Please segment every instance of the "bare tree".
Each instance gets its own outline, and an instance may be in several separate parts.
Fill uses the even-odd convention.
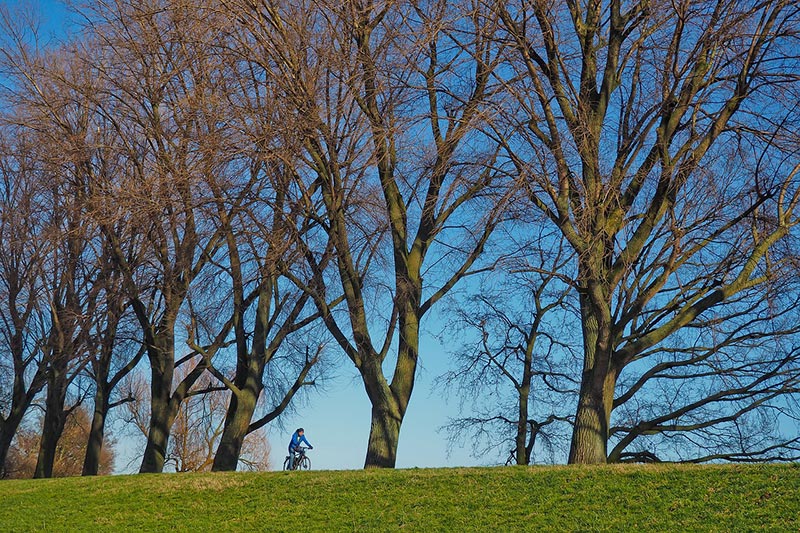
[[[33,400],[45,385],[46,353],[42,348],[47,324],[47,310],[42,308],[40,275],[45,248],[44,240],[39,237],[43,229],[42,211],[38,207],[36,183],[32,175],[35,171],[26,136],[18,133],[13,144],[7,136],[8,130],[3,129],[0,175],[2,179],[0,217],[0,234],[3,245],[0,249],[0,295],[2,336],[3,348],[0,352],[0,382],[2,386],[0,400],[0,468],[4,465],[15,433]]]
[[[216,132],[208,128],[225,110],[208,106],[207,91],[211,90],[218,72],[208,60],[213,41],[212,27],[202,19],[203,13],[178,2],[170,6],[120,1],[95,5],[87,18],[94,40],[89,53],[106,50],[111,60],[97,71],[102,82],[101,111],[121,141],[128,164],[126,173],[109,186],[97,191],[106,210],[125,208],[121,215],[131,217],[153,255],[131,261],[111,228],[114,213],[103,213],[99,220],[104,237],[108,240],[117,269],[122,273],[125,290],[143,333],[151,374],[151,416],[148,441],[141,465],[141,472],[160,472],[163,467],[170,429],[188,391],[205,370],[208,362],[200,361],[176,387],[174,383],[176,324],[186,305],[191,285],[224,244],[219,231],[203,211],[213,198],[204,178],[217,170],[223,156]],[[211,146],[219,148],[209,160]]]
[[[774,280],[793,275],[791,242],[797,221],[797,162],[794,125],[797,121],[797,46],[798,8],[795,2],[771,1],[757,3],[719,2],[558,2],[523,0],[495,5],[517,55],[507,85],[516,102],[517,134],[505,141],[507,152],[528,184],[530,200],[561,232],[576,254],[575,284],[579,292],[584,345],[582,380],[569,460],[578,464],[607,461],[612,409],[631,394],[614,395],[624,371],[650,364],[639,375],[664,377],[663,364],[675,371],[669,379],[680,380],[681,364],[665,351],[671,343],[694,342],[690,333],[722,322],[730,332],[743,309],[775,294],[769,290]],[[680,419],[681,408],[671,418],[652,417],[635,431],[661,431]],[[696,361],[717,350],[692,352],[684,345],[679,352]],[[781,374],[787,354],[769,358],[769,366]],[[752,387],[764,383],[754,376]],[[621,425],[633,429],[637,421]]]
[[[471,412],[468,416],[451,419],[444,428],[452,444],[468,435],[472,435],[474,452],[481,455],[502,446],[501,454],[507,453],[509,442],[514,451],[516,464],[525,465],[532,463],[537,443],[552,461],[565,432],[571,430],[571,416],[566,410],[580,383],[573,376],[576,360],[571,341],[577,337],[569,332],[569,321],[562,320],[571,313],[572,282],[563,273],[571,260],[559,239],[542,231],[534,242],[519,242],[519,237],[510,233],[504,234],[510,252],[500,268],[484,276],[478,293],[455,301],[452,320],[444,332],[448,339],[461,338],[461,344],[455,351],[455,368],[439,378],[439,383],[456,389]]]
[[[372,406],[372,420],[365,467],[394,467],[400,429],[413,389],[418,360],[420,320],[455,284],[478,268],[480,255],[499,219],[495,207],[502,197],[492,148],[474,149],[484,143],[479,127],[490,117],[491,73],[498,61],[492,42],[495,21],[475,4],[465,13],[439,2],[348,2],[343,4],[314,1],[298,3],[276,2],[232,2],[253,37],[251,61],[273,72],[287,115],[298,118],[301,128],[294,134],[303,162],[294,166],[303,206],[317,218],[331,245],[333,273],[323,267],[319,233],[303,236],[307,247],[304,256],[314,276],[311,282],[295,280],[311,296],[332,336],[357,368]],[[344,293],[344,315],[331,305],[331,294]],[[448,85],[463,74],[462,82],[457,87]],[[388,376],[383,364],[395,360]],[[396,341],[396,354],[388,357]]]
[[[96,470],[103,439],[104,417],[110,407],[108,396],[118,380],[109,383],[103,361],[110,361],[118,322],[122,312],[123,299],[118,293],[120,275],[112,273],[112,255],[102,241],[98,226],[91,216],[94,191],[102,187],[98,176],[108,182],[107,174],[113,172],[113,133],[98,112],[96,95],[100,90],[96,78],[80,57],[63,46],[42,50],[29,50],[22,35],[9,24],[9,34],[14,37],[15,52],[6,52],[6,63],[14,76],[13,99],[16,103],[13,119],[36,140],[36,160],[44,208],[52,215],[44,235],[50,244],[41,270],[42,302],[50,312],[50,331],[43,347],[48,353],[44,423],[36,477],[49,477],[54,463],[57,443],[69,412],[82,402],[88,393],[88,389],[76,395],[77,405],[65,406],[68,391],[91,361],[95,374],[95,415],[87,451],[90,472]],[[102,320],[105,299],[109,302],[109,311]],[[139,361],[140,355],[131,362],[129,369]],[[101,353],[99,363],[94,355],[98,349]]]
[[[208,177],[216,201],[216,215],[227,254],[220,273],[228,277],[230,289],[217,294],[206,304],[212,314],[232,303],[233,342],[228,340],[226,325],[208,326],[214,321],[204,321],[206,335],[200,335],[199,321],[191,328],[189,345],[196,352],[205,355],[211,373],[230,390],[230,402],[212,468],[218,471],[236,469],[248,434],[259,430],[286,410],[297,393],[307,386],[316,384],[311,370],[319,361],[321,346],[313,354],[288,342],[317,321],[320,315],[310,302],[310,295],[298,289],[284,274],[288,270],[304,279],[308,276],[297,268],[298,256],[296,235],[305,233],[317,223],[297,208],[292,189],[292,167],[284,163],[292,157],[285,148],[286,123],[277,107],[271,73],[252,63],[241,61],[240,51],[249,47],[248,34],[240,29],[231,32],[231,49],[238,51],[227,56],[225,95],[228,112],[228,136],[237,134],[239,150],[234,167],[242,170],[223,176]],[[235,365],[232,378],[219,368],[227,361],[225,346],[232,343]],[[274,404],[255,419],[258,402]],[[229,27],[237,27],[237,21],[231,18]],[[231,207],[231,194],[239,198]],[[281,372],[269,371],[279,365]],[[221,362],[211,363],[212,356]]]
[[[165,467],[178,472],[210,471],[212,467],[223,434],[228,400],[225,390],[217,386],[218,381],[209,374],[196,383],[180,407],[171,430],[171,437],[165,460]],[[237,463],[245,469],[261,471],[270,469],[268,444],[265,429],[250,432],[244,439],[237,456]],[[148,433],[149,388],[145,376],[134,373],[128,385],[135,400],[126,404],[129,421],[146,437]],[[186,370],[178,369],[177,374],[178,379]]]

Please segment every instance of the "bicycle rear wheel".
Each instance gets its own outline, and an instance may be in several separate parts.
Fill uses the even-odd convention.
[[[283,470],[286,471],[290,470],[291,458],[292,457],[286,457],[286,458],[283,465]]]
[[[310,470],[311,468],[311,461],[309,457],[305,456],[304,456],[297,468],[299,470]]]

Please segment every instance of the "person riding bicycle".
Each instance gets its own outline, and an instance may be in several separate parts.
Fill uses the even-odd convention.
[[[288,448],[289,453],[292,460],[291,464],[294,465],[296,449],[300,446],[301,443],[305,443],[309,449],[313,449],[313,447],[304,436],[304,428],[298,428],[293,434],[290,441]]]

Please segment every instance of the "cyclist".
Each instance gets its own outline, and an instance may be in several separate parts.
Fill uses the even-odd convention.
[[[304,436],[304,428],[298,428],[293,434],[290,441],[288,448],[289,453],[291,458],[291,465],[293,470],[296,457],[295,453],[297,448],[299,447],[301,443],[305,443],[309,449],[313,449],[313,447]]]

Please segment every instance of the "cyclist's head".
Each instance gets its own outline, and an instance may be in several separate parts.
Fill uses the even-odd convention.
[[[299,435],[303,435],[304,433],[304,429],[302,428],[298,428],[296,431],[297,434]]]

